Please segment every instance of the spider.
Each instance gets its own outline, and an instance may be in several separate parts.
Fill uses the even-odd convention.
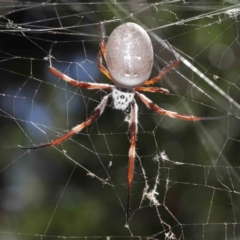
[[[188,115],[183,115],[176,112],[166,110],[153,103],[150,99],[140,92],[147,92],[168,94],[169,90],[158,87],[148,87],[161,80],[164,75],[177,66],[180,62],[177,58],[161,70],[156,77],[149,79],[152,69],[154,56],[152,44],[149,36],[145,30],[137,24],[130,22],[122,24],[113,30],[108,39],[105,45],[105,33],[104,22],[99,23],[101,37],[100,38],[100,50],[98,54],[97,63],[100,70],[108,78],[112,81],[114,85],[98,83],[88,83],[74,80],[53,67],[50,59],[49,71],[58,77],[74,86],[86,89],[101,90],[107,90],[111,92],[106,95],[96,107],[90,116],[82,123],[76,126],[66,134],[48,143],[37,145],[24,147],[19,145],[20,149],[36,149],[44,147],[53,146],[60,144],[90,125],[99,118],[110,100],[112,100],[112,109],[120,110],[128,115],[128,119],[130,136],[130,142],[129,157],[127,177],[127,198],[126,215],[127,223],[129,222],[130,202],[130,195],[134,174],[134,164],[136,153],[136,146],[138,127],[138,107],[135,98],[141,100],[147,107],[159,114],[188,121],[211,120],[223,118],[221,117],[199,117]],[[102,63],[102,56],[104,57],[107,67],[106,69]]]

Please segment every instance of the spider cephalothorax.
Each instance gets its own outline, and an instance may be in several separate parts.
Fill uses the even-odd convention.
[[[132,90],[116,87],[115,86],[112,90],[112,106],[114,109],[123,111],[127,113],[131,112],[130,111],[130,104],[133,103],[135,95],[134,91]]]
[[[137,129],[138,123],[138,105],[136,104],[135,97],[139,99],[149,108],[158,114],[189,121],[210,120],[222,118],[220,117],[198,117],[179,114],[176,112],[169,111],[161,108],[155,104],[143,94],[139,93],[140,91],[145,92],[162,93],[167,94],[170,92],[166,89],[157,87],[148,87],[161,80],[164,75],[180,63],[176,56],[174,61],[161,70],[156,77],[148,80],[152,70],[153,60],[153,50],[151,41],[146,31],[137,24],[128,22],[119,26],[113,31],[109,37],[107,44],[105,44],[104,26],[101,21],[99,24],[101,33],[100,46],[101,49],[98,54],[98,67],[115,85],[104,84],[100,83],[88,83],[74,80],[53,67],[51,61],[51,57],[49,57],[50,63],[49,70],[58,77],[74,86],[87,89],[98,89],[111,91],[111,93],[107,94],[97,106],[89,117],[82,123],[76,126],[66,134],[49,143],[27,147],[18,146],[23,149],[35,149],[50,146],[58,145],[91,124],[102,114],[110,99],[112,99],[112,108],[120,110],[128,114],[128,118],[130,138],[130,144],[128,170],[127,178],[128,180],[127,208],[126,213],[128,224],[129,218],[129,210],[130,194],[134,173],[134,163],[136,152]],[[102,65],[102,54],[106,62],[108,70]]]

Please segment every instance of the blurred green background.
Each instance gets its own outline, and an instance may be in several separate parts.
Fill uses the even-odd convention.
[[[240,225],[239,197],[240,187],[239,157],[240,149],[239,137],[238,104],[240,100],[239,83],[240,48],[239,43],[239,7],[236,2],[234,10],[227,8],[233,6],[230,1],[179,1],[175,3],[170,1],[103,1],[84,3],[80,1],[67,2],[63,1],[16,1],[14,2],[0,2],[1,17],[0,44],[0,181],[1,185],[0,204],[0,239],[39,239],[43,240],[52,239],[92,238],[129,239],[134,237],[144,239],[175,239],[171,233],[175,234],[176,239],[239,239]],[[85,120],[107,92],[101,91],[92,91],[77,89],[67,84],[49,72],[47,58],[52,45],[53,66],[73,78],[83,81],[110,83],[97,67],[96,57],[99,50],[99,35],[98,22],[120,19],[121,23],[130,21],[140,24],[147,30],[152,40],[155,54],[155,60],[152,77],[169,62],[175,60],[173,54],[163,47],[158,37],[169,42],[172,47],[210,80],[212,86],[207,83],[182,62],[177,68],[166,75],[156,86],[169,89],[170,95],[156,94],[145,94],[164,109],[199,116],[223,116],[233,112],[236,116],[215,121],[189,122],[163,117],[152,112],[139,102],[139,127],[135,173],[131,197],[131,218],[129,228],[125,228],[126,220],[127,168],[129,144],[128,126],[124,113],[113,110],[109,105],[99,120],[90,127],[59,146],[28,151],[18,149],[18,145],[30,145],[51,141]],[[149,193],[156,184],[158,207],[142,196],[147,184]],[[105,23],[107,37],[120,22],[116,22]],[[226,95],[217,90],[213,86],[222,90]]]

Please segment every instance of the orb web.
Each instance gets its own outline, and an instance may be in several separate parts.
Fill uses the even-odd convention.
[[[34,3],[20,1],[1,3],[0,58],[0,118],[1,166],[0,170],[1,192],[0,198],[1,218],[0,239],[7,239],[131,239],[238,239],[240,234],[239,200],[240,196],[239,129],[239,4],[229,1],[188,2],[181,1],[133,1],[129,2],[105,1],[82,3],[77,2],[41,1]],[[127,165],[129,148],[128,119],[121,111],[112,110],[110,103],[101,117],[92,125],[62,144],[54,147],[25,151],[19,149],[18,145],[30,145],[51,141],[85,120],[105,95],[105,91],[91,91],[73,87],[50,73],[48,67],[50,56],[54,67],[76,80],[103,83],[110,83],[97,67],[97,54],[99,50],[99,32],[98,25],[99,21],[105,21],[106,39],[114,28],[123,22],[133,21],[146,29],[153,43],[155,58],[152,77],[177,56],[181,61],[180,65],[165,76],[156,86],[168,89],[171,94],[145,93],[149,98],[161,107],[171,111],[197,116],[212,117],[234,114],[234,116],[212,121],[190,122],[164,117],[152,112],[139,102],[139,126],[135,172],[131,196],[131,220],[126,228]]]

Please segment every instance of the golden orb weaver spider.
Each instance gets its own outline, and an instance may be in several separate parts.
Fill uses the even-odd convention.
[[[103,22],[99,23],[101,36],[100,43],[100,49],[97,60],[98,66],[101,72],[107,76],[115,85],[96,83],[88,83],[74,80],[56,69],[52,65],[50,56],[50,64],[49,69],[54,75],[76,87],[93,90],[107,90],[112,92],[103,98],[86,121],[76,126],[66,134],[48,143],[34,146],[18,146],[23,149],[36,149],[44,147],[53,146],[60,144],[90,125],[102,114],[111,98],[113,108],[124,112],[129,115],[129,121],[130,143],[128,168],[127,179],[127,207],[126,211],[127,225],[129,221],[130,201],[130,195],[132,183],[134,175],[134,163],[136,152],[136,148],[138,120],[138,106],[135,100],[135,96],[142,101],[147,107],[159,114],[188,121],[213,120],[222,118],[224,117],[199,117],[188,115],[183,115],[176,112],[166,110],[161,108],[140,92],[148,92],[169,94],[169,90],[158,87],[150,87],[148,86],[161,80],[164,75],[177,66],[180,62],[175,55],[175,60],[160,71],[156,77],[149,79],[152,69],[154,56],[152,44],[150,38],[145,30],[140,26],[134,23],[130,22],[125,23],[117,27],[110,35],[105,45],[105,31]],[[102,65],[102,55],[106,61],[107,69]]]

